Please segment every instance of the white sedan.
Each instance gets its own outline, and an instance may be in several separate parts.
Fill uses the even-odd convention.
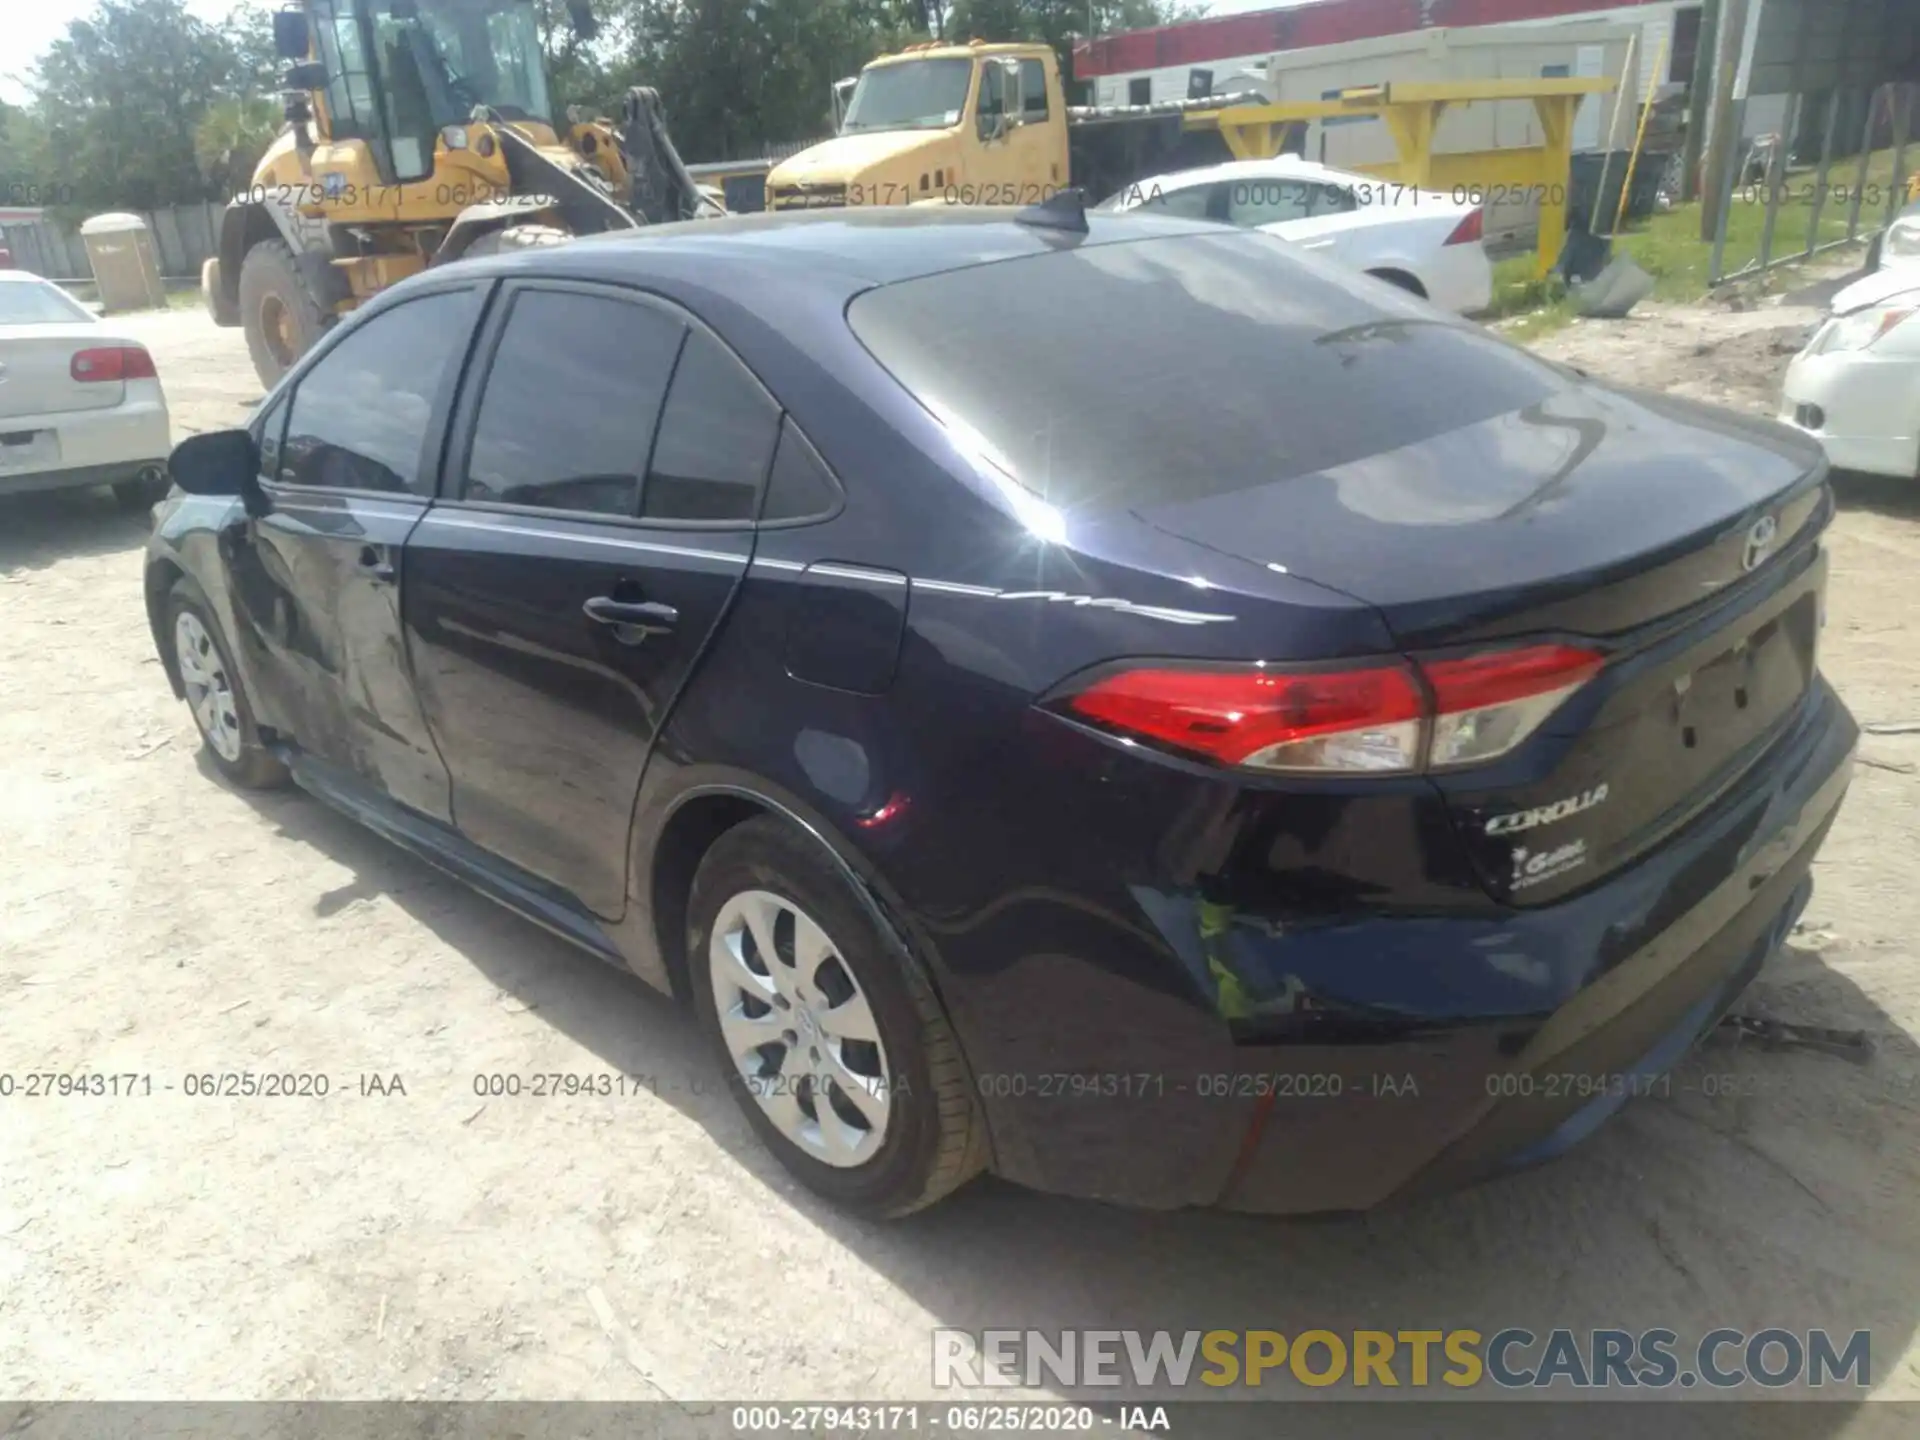
[[[1480,312],[1492,302],[1492,269],[1484,248],[1484,210],[1446,195],[1284,156],[1266,160],[1234,162],[1156,177],[1126,187],[1098,207],[1110,210],[1154,209],[1192,219],[1208,219],[1261,230],[1375,276],[1458,313]]]
[[[0,269],[0,495],[111,484],[123,505],[147,507],[166,493],[165,463],[172,444],[165,397],[150,353],[136,341],[100,319],[53,284],[27,272]]]
[[[1920,319],[1920,267],[1892,265],[1841,290],[1833,299],[1830,314],[1788,369],[1779,418],[1820,440],[1834,467],[1910,478],[1920,474]]]

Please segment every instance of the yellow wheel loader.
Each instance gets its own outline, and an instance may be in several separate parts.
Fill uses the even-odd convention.
[[[611,230],[724,213],[709,193],[696,185],[672,144],[655,91],[630,90],[619,121],[558,114],[546,77],[533,0],[305,0],[273,17],[276,50],[291,65],[284,78],[287,127],[262,158],[249,186],[224,209],[215,257],[202,268],[203,300],[218,325],[242,328],[261,383],[271,385],[343,314],[409,274],[465,256]],[[582,38],[591,38],[593,20],[585,0],[569,0],[570,21]]]

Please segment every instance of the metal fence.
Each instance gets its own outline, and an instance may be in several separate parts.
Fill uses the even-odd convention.
[[[1712,131],[1704,199],[1711,220],[1709,283],[1719,286],[1871,237],[1884,229],[1908,202],[1908,144],[1920,106],[1920,87],[1911,80],[1920,61],[1920,7],[1911,0],[1709,0],[1708,13],[1718,19],[1717,62],[1707,73],[1716,74]],[[1780,132],[1759,143],[1741,143],[1750,98],[1785,97]],[[1742,234],[1731,257],[1729,236],[1735,209],[1743,212]],[[1761,229],[1756,242],[1750,231],[1757,205]],[[1805,215],[1804,228],[1791,221],[1793,211]]]
[[[221,206],[210,203],[139,212],[149,225],[162,273],[168,280],[197,280],[203,262],[216,254]],[[89,281],[94,277],[78,230],[67,230],[44,216],[33,221],[0,223],[0,237],[18,267],[57,281]]]

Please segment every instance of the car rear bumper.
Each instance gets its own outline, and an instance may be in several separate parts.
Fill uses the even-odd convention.
[[[1660,1093],[1659,1079],[1727,1009],[1787,933],[1810,891],[1809,867],[1847,788],[1858,727],[1823,679],[1739,789],[1642,862],[1559,904],[1491,916],[1379,917],[1298,928],[1212,911],[1198,900],[1142,897],[1153,926],[1221,978],[1220,1012],[1200,1025],[1189,1006],[1114,985],[1085,963],[1059,975],[1061,1014],[1089,1013],[1139,1059],[1131,1075],[1087,1075],[1074,1059],[1087,1040],[1070,1024],[1010,1052],[1005,1018],[994,1036],[964,1027],[1003,1175],[1045,1189],[1146,1206],[1214,1205],[1276,1214],[1356,1210],[1546,1158],[1576,1144],[1631,1097]],[[1300,1000],[1329,990],[1326,978],[1367,970],[1408,979],[1408,1005],[1345,1009]],[[1519,1012],[1463,998],[1447,1014],[1446,992],[1482,967],[1522,980],[1543,1002]],[[1364,988],[1381,997],[1392,985],[1376,978]]]
[[[1825,354],[1802,353],[1790,366],[1783,386],[1784,400],[1778,418],[1820,441],[1834,467],[1910,478],[1920,474],[1920,362],[1902,357],[1880,357],[1864,350]]]
[[[91,486],[129,479],[152,467],[164,467],[171,448],[170,418],[163,400],[132,393],[124,404],[108,409],[57,413],[0,419],[0,434],[58,437],[19,450],[24,459],[10,464],[0,448],[0,495]]]
[[[1485,311],[1491,306],[1493,297],[1493,271],[1483,247],[1477,243],[1443,247],[1427,268],[1430,302],[1457,314],[1470,315]]]

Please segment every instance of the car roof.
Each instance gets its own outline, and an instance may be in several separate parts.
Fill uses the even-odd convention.
[[[510,273],[527,270],[620,281],[646,276],[673,277],[745,291],[758,284],[848,296],[870,287],[1059,250],[1216,231],[1214,225],[1171,217],[1103,213],[1087,208],[1087,234],[1020,222],[1018,207],[926,205],[764,213],[671,223],[583,237],[562,246],[535,247],[459,264],[468,273]]]
[[[35,283],[43,285],[48,285],[53,283],[38,275],[28,271],[14,269],[0,270],[0,282],[21,283]]]

